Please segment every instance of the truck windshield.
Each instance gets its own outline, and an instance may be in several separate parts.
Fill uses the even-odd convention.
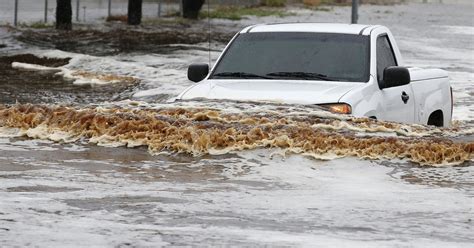
[[[358,82],[367,82],[369,78],[369,36],[326,33],[277,32],[271,33],[249,33],[241,34],[236,38],[217,65],[210,78],[217,79],[242,79],[246,78],[277,79],[316,80]]]

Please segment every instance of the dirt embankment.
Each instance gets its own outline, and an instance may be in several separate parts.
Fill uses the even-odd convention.
[[[137,27],[130,27],[123,24],[107,24],[99,27],[89,26],[76,27],[76,29],[71,31],[58,31],[52,28],[46,29],[38,29],[24,28],[19,30],[18,40],[29,44],[47,48],[52,48],[72,52],[103,56],[126,52],[139,52],[160,53],[164,46],[172,44],[196,44],[208,41],[209,37],[207,32],[208,28],[204,23],[190,24],[183,24],[176,23],[172,24],[162,24]],[[212,41],[226,43],[231,39],[235,32],[232,28],[216,27],[212,33]]]
[[[34,55],[30,54],[21,54],[17,55],[1,57],[0,58],[0,68],[4,69],[11,68],[11,63],[16,62],[32,64],[40,65],[50,67],[56,67],[63,66],[68,64],[70,60],[70,58],[54,58],[38,57]]]
[[[26,103],[63,103],[67,104],[74,103],[91,103],[112,100],[119,100],[127,97],[132,86],[128,84],[118,84],[113,87],[106,86],[74,85],[63,77],[52,72],[42,72],[16,69],[12,67],[12,62],[17,62],[37,65],[51,67],[58,67],[63,66],[69,63],[70,58],[46,58],[40,57],[30,54],[19,55],[0,57],[0,103],[9,104],[17,102]]]

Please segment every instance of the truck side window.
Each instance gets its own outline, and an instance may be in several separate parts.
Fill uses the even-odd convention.
[[[384,36],[379,36],[377,39],[377,78],[380,83],[383,79],[383,72],[386,67],[391,66],[396,66],[397,64],[390,42],[387,35],[382,35]]]

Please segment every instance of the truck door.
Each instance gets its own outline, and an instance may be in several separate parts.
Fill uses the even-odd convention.
[[[415,101],[413,91],[411,84],[381,90],[381,93],[383,101],[381,105],[382,110],[379,117],[384,120],[408,123],[413,123],[415,115],[414,111],[415,107]],[[383,81],[383,72],[386,67],[391,66],[397,66],[398,64],[394,54],[392,46],[388,37],[385,33],[377,37],[376,45],[377,77],[378,82]]]

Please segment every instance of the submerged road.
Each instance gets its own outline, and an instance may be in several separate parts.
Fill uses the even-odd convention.
[[[474,209],[474,166],[472,161],[457,167],[423,167],[401,160],[360,160],[352,157],[326,161],[317,160],[297,155],[281,156],[277,150],[261,149],[217,156],[161,155],[152,156],[145,148],[111,148],[91,145],[83,141],[63,144],[50,141],[8,137],[8,133],[0,133],[0,246],[77,247],[127,246],[144,247],[165,245],[178,246],[230,246],[365,247],[471,247],[474,240],[472,236]],[[361,6],[361,23],[385,24],[394,32],[407,64],[422,67],[439,67],[449,71],[456,99],[454,118],[466,129],[472,128],[474,120],[474,39],[473,8],[465,5],[411,4],[398,6]],[[2,41],[8,46],[0,54],[10,53],[12,49],[43,55],[61,55],[74,58],[67,68],[91,71],[98,70],[141,78],[141,84],[126,95],[135,100],[154,101],[172,96],[190,84],[185,79],[186,65],[191,61],[206,61],[207,53],[200,48],[175,49],[165,54],[130,53],[98,57],[44,50],[33,47],[20,47],[1,32]],[[282,18],[270,17],[244,20],[236,24],[243,26],[251,23],[280,21],[343,21],[351,13],[348,7],[336,7],[327,12],[295,8],[296,15]],[[60,91],[51,93],[53,100],[62,95]],[[31,98],[40,103],[35,92],[31,92]],[[472,141],[472,135],[459,138]],[[19,83],[18,88],[29,89]]]

